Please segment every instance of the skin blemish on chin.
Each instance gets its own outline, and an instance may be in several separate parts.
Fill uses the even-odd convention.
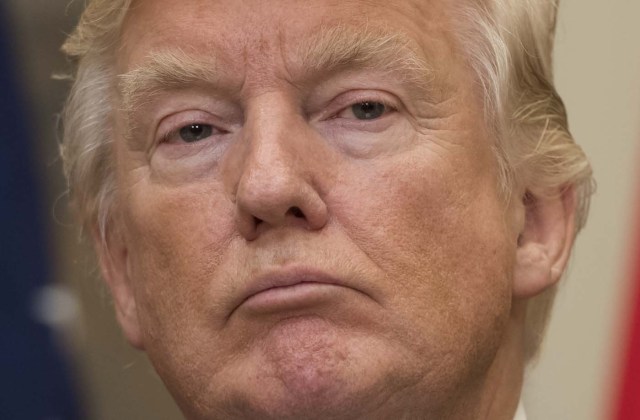
[[[349,363],[349,352],[340,336],[339,327],[324,319],[314,316],[299,316],[278,321],[262,339],[262,354],[266,355],[266,364],[269,374],[280,382],[293,401],[328,401],[341,397],[335,393],[344,387],[339,384],[344,383],[345,379],[343,374],[345,365]]]

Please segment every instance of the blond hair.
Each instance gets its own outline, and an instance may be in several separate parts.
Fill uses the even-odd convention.
[[[564,188],[574,187],[578,201],[576,232],[585,224],[593,184],[590,166],[581,148],[574,142],[569,130],[564,106],[553,85],[552,56],[558,0],[468,0],[455,7],[456,36],[483,92],[486,118],[497,139],[494,147],[500,166],[501,187],[506,196],[518,186],[539,197],[549,194],[556,194]],[[105,237],[109,218],[116,199],[115,174],[111,149],[112,135],[111,119],[113,110],[112,92],[116,78],[114,71],[115,55],[124,20],[133,0],[93,0],[88,5],[76,29],[63,46],[63,50],[76,64],[73,86],[63,115],[64,135],[61,151],[71,199],[83,226],[90,229],[98,228],[101,235]],[[552,288],[529,301],[525,331],[529,359],[535,354],[543,337],[556,289]]]
[[[496,154],[501,164],[502,185],[508,195],[516,185],[523,186],[531,194],[539,198],[559,194],[568,187],[574,188],[577,202],[575,234],[585,225],[594,184],[591,167],[581,147],[576,144],[569,130],[565,107],[553,84],[552,57],[559,0],[480,0],[472,5],[461,6],[458,10],[459,38],[484,93],[485,109],[490,126],[497,132]],[[525,332],[527,359],[531,360],[537,353],[543,338],[557,290],[557,285],[530,300],[527,309]]]

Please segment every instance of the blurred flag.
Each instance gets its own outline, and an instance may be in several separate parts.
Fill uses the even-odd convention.
[[[34,175],[32,146],[36,130],[23,101],[25,90],[16,76],[16,64],[12,55],[13,43],[7,29],[7,17],[4,1],[0,3],[0,248],[0,419],[15,420],[25,419],[34,420],[75,419],[79,418],[66,363],[57,350],[53,331],[34,316],[33,304],[35,298],[49,280],[49,272],[45,242],[46,237],[42,216],[51,213],[41,208],[39,189]]]
[[[632,280],[630,284],[632,296],[632,300],[629,321],[628,338],[625,344],[624,363],[622,373],[622,384],[616,410],[615,420],[640,420],[640,205],[637,212],[635,250],[634,258],[632,258]]]

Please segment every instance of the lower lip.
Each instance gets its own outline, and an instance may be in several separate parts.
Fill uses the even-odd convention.
[[[242,305],[247,311],[258,313],[270,313],[303,309],[317,306],[325,304],[335,297],[336,293],[340,292],[343,287],[332,284],[312,282],[305,282],[289,286],[271,288],[256,294],[247,299]]]

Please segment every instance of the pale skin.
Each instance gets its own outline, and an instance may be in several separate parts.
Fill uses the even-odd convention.
[[[571,188],[546,200],[522,201],[527,186],[515,186],[509,203],[500,193],[496,160],[473,76],[452,37],[451,6],[445,1],[335,1],[139,0],[127,18],[117,56],[117,73],[126,75],[149,66],[154,54],[183,54],[202,68],[215,67],[207,79],[153,87],[153,94],[136,101],[122,92],[117,101],[133,101],[133,106],[118,106],[113,127],[118,196],[106,243],[96,239],[104,276],[114,295],[118,319],[128,340],[147,354],[187,418],[337,418],[512,419],[519,397],[524,364],[522,335],[526,301],[559,281],[572,245],[575,201]],[[343,41],[365,32],[400,40],[432,73],[422,85],[411,68],[380,69],[389,58],[331,66],[319,56],[313,68],[298,45],[317,45],[320,35],[337,27]],[[263,291],[245,300],[257,281],[301,278],[307,284]]]

